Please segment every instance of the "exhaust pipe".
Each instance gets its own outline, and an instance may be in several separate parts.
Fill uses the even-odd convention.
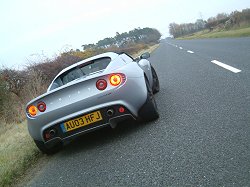
[[[50,136],[53,137],[54,137],[56,133],[57,132],[53,129],[49,131]]]
[[[113,109],[109,109],[107,110],[107,114],[109,117],[113,116],[114,112],[114,110]]]

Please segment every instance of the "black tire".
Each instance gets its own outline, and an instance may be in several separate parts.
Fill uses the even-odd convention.
[[[154,94],[159,92],[160,88],[159,80],[156,72],[154,68],[151,66],[151,70],[153,79],[153,88],[152,86],[153,94]]]
[[[159,118],[159,115],[156,101],[155,100],[152,90],[150,87],[149,83],[146,77],[145,76],[145,80],[147,88],[147,97],[146,101],[139,111],[139,117],[140,121],[142,121],[147,122],[155,120]]]
[[[48,146],[43,143],[45,142],[34,140],[35,143],[38,148],[41,152],[45,154],[50,155],[54,154],[58,152],[62,149],[63,145],[61,142],[56,144],[52,146]]]

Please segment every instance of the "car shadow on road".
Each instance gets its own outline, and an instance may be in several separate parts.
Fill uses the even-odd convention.
[[[147,126],[152,124],[154,122],[142,123],[136,122],[132,120],[128,120],[118,124],[116,128],[113,129],[109,126],[100,129],[83,135],[73,140],[66,145],[61,152],[64,156],[69,156],[83,151],[87,151],[93,149],[97,147],[107,145],[105,144],[110,144],[115,141],[127,136],[128,134],[135,133],[143,128],[146,128]]]

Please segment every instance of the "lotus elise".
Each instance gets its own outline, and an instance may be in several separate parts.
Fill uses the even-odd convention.
[[[136,59],[134,59],[126,53],[121,53],[107,52],[84,60],[74,64],[62,70],[54,79],[48,88],[46,93],[34,99],[27,104],[26,109],[26,113],[28,128],[30,134],[38,148],[45,154],[51,154],[56,152],[62,147],[64,143],[73,138],[88,132],[107,126],[115,127],[118,123],[127,119],[132,119],[138,121],[151,121],[157,119],[159,115],[156,102],[153,94],[158,92],[160,88],[158,77],[154,68],[148,60],[150,53],[144,53]]]

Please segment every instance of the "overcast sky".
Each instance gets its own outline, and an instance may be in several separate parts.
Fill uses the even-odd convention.
[[[5,0],[7,1],[0,0],[0,16],[1,20],[0,39],[0,65],[13,68],[20,68],[27,64],[28,60],[38,61],[43,55],[50,58],[54,56],[67,48],[80,49],[82,44],[96,43],[102,38],[115,36],[116,31],[120,33],[129,31],[135,28],[139,28],[149,27],[158,29],[164,36],[168,36],[168,26],[170,22],[183,23],[194,22],[200,18],[207,19],[212,16],[216,16],[220,12],[230,13],[235,10],[241,10],[246,8],[250,8],[250,0],[195,0],[191,1],[183,0],[87,0]]]

